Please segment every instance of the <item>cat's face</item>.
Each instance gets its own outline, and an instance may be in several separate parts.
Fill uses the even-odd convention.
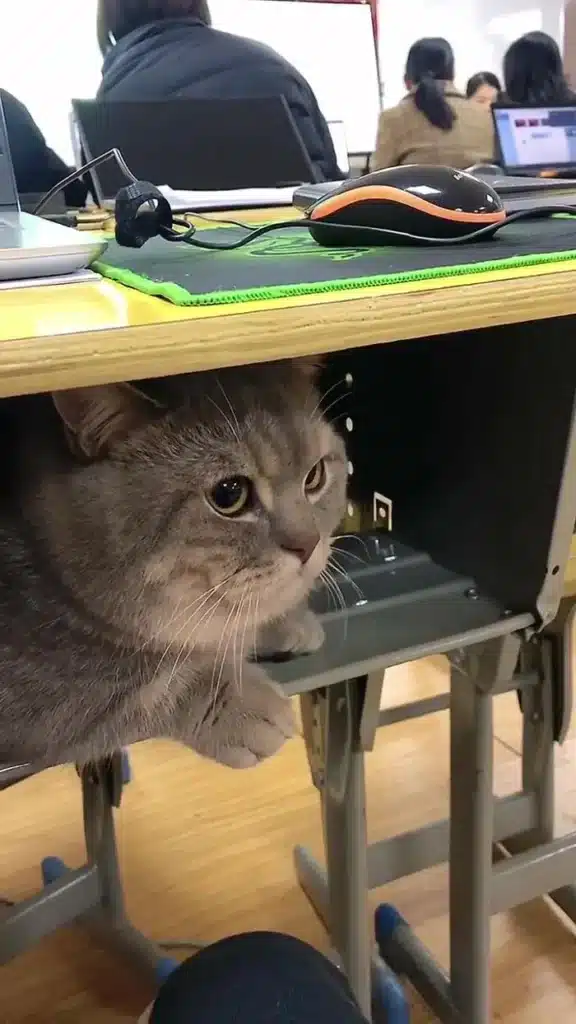
[[[170,643],[179,629],[182,641],[211,646],[230,630],[249,629],[277,617],[303,600],[327,565],[331,537],[344,513],[347,469],[343,442],[321,416],[309,367],[290,362],[175,378],[163,386],[171,392],[168,408],[156,408],[123,386],[64,393],[54,399],[77,445],[96,461],[80,471],[95,480],[107,517],[113,524],[113,544],[134,554],[129,560],[138,576],[142,594],[142,612],[153,635]]]

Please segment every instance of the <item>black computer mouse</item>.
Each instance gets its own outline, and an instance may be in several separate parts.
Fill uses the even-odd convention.
[[[374,172],[346,182],[312,205],[307,212],[310,233],[317,243],[326,247],[413,244],[429,244],[435,240],[457,239],[485,226],[497,225],[507,217],[501,199],[491,186],[468,173],[443,166],[406,165]],[[403,240],[387,232],[401,232],[413,237]]]

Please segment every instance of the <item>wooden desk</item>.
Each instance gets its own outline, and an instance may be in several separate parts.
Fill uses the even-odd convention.
[[[576,313],[576,260],[561,264],[467,276],[338,293],[215,308],[182,308],[106,282],[0,292],[0,397],[60,388],[161,375],[347,349],[371,344]],[[266,220],[288,216],[285,211],[265,211]],[[251,216],[261,221],[263,212]]]

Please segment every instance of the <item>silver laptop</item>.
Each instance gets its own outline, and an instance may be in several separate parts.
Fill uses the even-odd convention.
[[[85,269],[105,248],[106,242],[94,235],[56,224],[20,211],[19,203],[2,106],[0,101],[0,281],[9,281],[66,275]]]

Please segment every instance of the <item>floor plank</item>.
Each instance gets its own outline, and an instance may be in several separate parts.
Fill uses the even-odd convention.
[[[186,750],[164,743],[143,744],[132,752],[134,776],[118,816],[118,834],[129,908],[135,923],[155,939],[193,937],[209,941],[238,930],[264,928],[286,930],[326,950],[326,935],[294,880],[291,850],[296,841],[321,850],[317,797],[310,785],[302,743],[296,739],[275,759],[248,773],[235,773],[200,760]],[[0,1024],[38,1022],[60,1024],[127,1024],[140,1014],[149,995],[138,979],[78,929],[69,929],[2,969]],[[497,918],[493,922],[494,1020],[511,1024],[540,1024],[553,1013],[568,1021],[576,1009],[576,933],[542,901]],[[380,730],[375,750],[367,759],[369,822],[371,838],[380,838],[446,815],[448,798],[448,721],[445,713]],[[2,794],[2,842],[0,852],[0,891],[14,899],[29,894],[38,886],[38,862],[48,853],[56,853],[75,866],[82,861],[79,789],[73,770],[65,768],[47,772]],[[446,868],[441,867],[398,882],[372,896],[394,902],[439,957],[447,957],[447,905]],[[519,716],[514,694],[497,700],[495,757],[497,792],[511,792],[519,780]],[[446,665],[442,658],[388,672],[384,693],[386,705],[440,692],[447,686]],[[559,755],[559,828],[576,828],[576,730]],[[414,1024],[432,1020],[415,1002]]]

